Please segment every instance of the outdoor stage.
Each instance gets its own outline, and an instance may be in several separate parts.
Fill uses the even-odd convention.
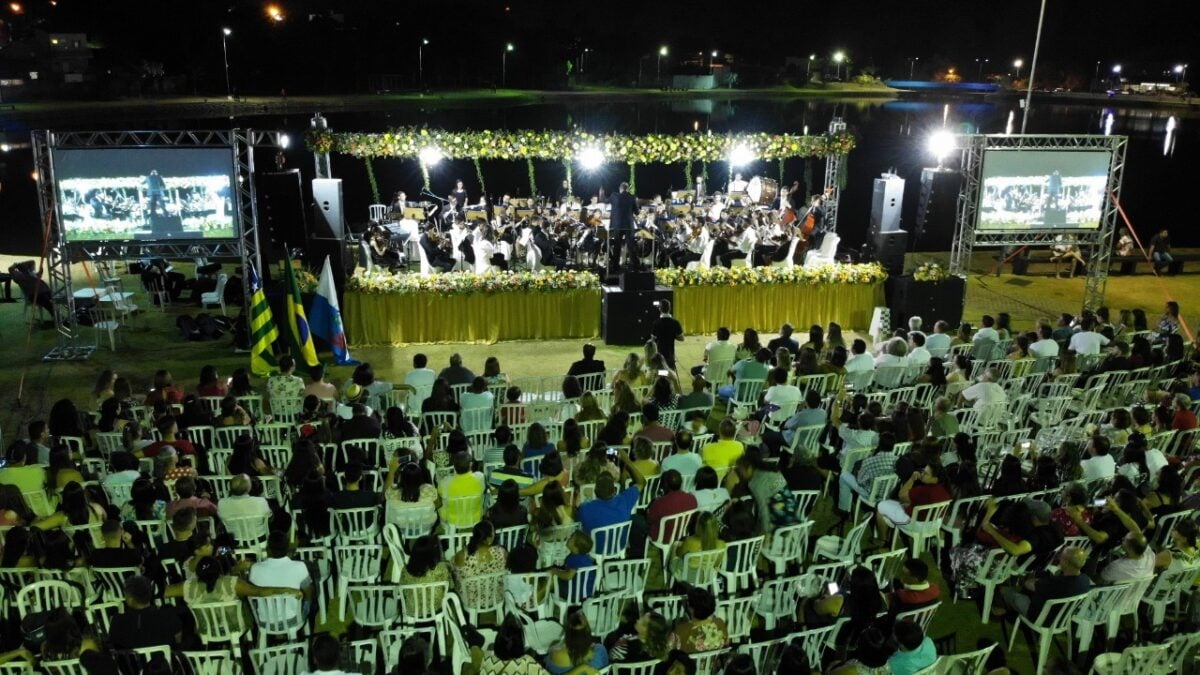
[[[601,292],[597,276],[579,272],[477,274],[461,273],[420,277],[413,275],[353,277],[344,294],[344,320],[350,343],[355,346],[425,343],[492,343],[503,340],[593,338],[601,334]],[[711,333],[723,325],[738,333],[748,327],[774,332],[784,322],[792,322],[801,333],[810,325],[837,322],[847,330],[866,330],[874,307],[885,304],[884,274],[877,264],[824,266],[816,269],[748,268],[690,270],[670,269],[656,271],[657,283],[672,287],[675,300],[674,313],[689,334]]]

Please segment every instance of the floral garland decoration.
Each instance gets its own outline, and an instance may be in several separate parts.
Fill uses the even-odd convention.
[[[309,149],[319,154],[334,152],[359,157],[383,157],[416,158],[422,148],[435,147],[449,159],[472,158],[510,160],[531,159],[552,160],[573,159],[585,148],[598,148],[609,161],[643,163],[678,163],[690,160],[705,162],[724,161],[735,147],[746,147],[759,159],[770,161],[782,158],[846,155],[856,146],[856,137],[848,131],[817,135],[768,134],[764,133],[714,134],[702,133],[630,135],[614,134],[595,134],[578,131],[517,131],[489,130],[477,132],[454,132],[426,128],[404,127],[380,133],[334,132],[327,130],[309,130],[305,136]]]
[[[479,182],[481,194],[486,194],[486,188],[479,157],[473,158],[473,162],[478,182]]]
[[[375,204],[381,203],[381,198],[375,173],[373,167],[371,158],[364,158],[364,161],[371,191]]]
[[[928,262],[920,264],[913,272],[912,276],[915,281],[920,281],[939,282],[947,279],[950,275],[948,271],[935,262]]]
[[[445,295],[523,291],[549,292],[600,288],[599,276],[589,272],[564,270],[557,271],[501,273],[491,272],[481,275],[469,272],[436,273],[428,276],[409,274],[392,274],[382,271],[350,277],[347,281],[347,290],[373,294],[435,293]],[[886,279],[887,273],[879,263],[841,264],[836,263],[812,268],[754,267],[736,267],[729,269],[717,267],[688,270],[680,268],[659,269],[655,271],[657,283],[680,287],[762,285],[810,285],[828,283],[851,285],[876,284]]]
[[[535,168],[532,158],[526,158],[530,190],[530,198],[536,198],[538,193],[537,190]]]

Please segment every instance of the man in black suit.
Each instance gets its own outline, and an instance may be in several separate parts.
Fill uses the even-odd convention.
[[[560,268],[566,264],[564,260],[555,256],[553,243],[542,228],[535,226],[532,230],[532,245],[536,247],[540,253],[541,263],[544,266],[553,267],[556,269]]]
[[[620,266],[620,254],[622,247],[626,248],[630,267],[635,267],[637,263],[636,253],[633,248],[634,243],[633,228],[637,206],[635,197],[628,192],[628,183],[622,182],[617,193],[612,194],[609,200],[610,208],[609,237],[609,257],[608,268],[610,272],[616,272]]]
[[[794,356],[799,352],[799,345],[797,341],[791,337],[793,333],[793,326],[789,323],[784,323],[781,327],[780,332],[780,336],[772,340],[768,343],[767,348],[773,356],[777,350],[781,347],[787,348]]]
[[[606,372],[605,363],[601,360],[595,360],[596,346],[590,343],[583,344],[583,359],[573,362],[568,371],[568,375],[577,377],[583,375]]]
[[[367,408],[359,402],[351,405],[352,411],[351,419],[343,421],[340,426],[341,440],[378,439],[381,435],[381,426],[378,420],[367,414]]]
[[[454,190],[450,192],[450,196],[454,198],[456,203],[455,206],[457,212],[461,215],[464,213],[464,210],[467,203],[468,196],[465,190],[462,180],[457,180],[456,185]]]
[[[430,266],[437,268],[444,272],[449,272],[454,266],[454,260],[447,256],[438,245],[439,236],[435,230],[431,229],[427,229],[420,237],[419,244],[425,255]]]

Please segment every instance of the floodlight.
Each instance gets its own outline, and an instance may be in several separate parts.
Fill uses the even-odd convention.
[[[290,145],[290,136],[285,133],[280,133],[278,139],[278,144],[281,149],[286,150]]]
[[[662,46],[659,51],[659,55],[661,56],[665,56],[668,54],[668,50],[667,46]]]
[[[1184,66],[1182,65],[1178,65],[1174,66],[1173,71],[1176,74],[1182,74],[1184,71]]]
[[[1122,66],[1119,64],[1117,64],[1112,67],[1112,72],[1115,74],[1120,74],[1122,71]]]
[[[1021,59],[1017,59],[1013,62],[1013,66],[1018,69],[1023,67],[1023,60]]]
[[[582,150],[578,156],[578,160],[583,169],[590,172],[594,171],[602,166],[605,160],[605,155],[599,148],[593,147],[589,147]]]
[[[229,36],[232,34],[232,30],[228,27],[224,27],[223,26],[222,31],[225,36]]]
[[[834,62],[839,64],[845,60],[845,55],[843,51],[839,51],[833,54],[833,58]]]
[[[951,132],[944,130],[939,130],[931,135],[927,142],[927,149],[940,161],[950,154],[956,147],[956,141],[954,136]]]
[[[432,166],[440,162],[443,157],[441,152],[437,147],[429,146],[419,150],[419,158],[422,164],[426,166]]]
[[[732,149],[729,156],[730,164],[736,167],[745,165],[756,160],[757,158],[754,152],[744,145],[739,145]]]

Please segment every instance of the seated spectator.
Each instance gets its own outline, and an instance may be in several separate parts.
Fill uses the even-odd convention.
[[[606,637],[605,642],[612,663],[637,663],[661,660],[668,654],[668,644],[671,633],[671,626],[662,615],[654,611],[649,611],[639,614],[637,603],[627,603],[622,614],[623,619],[616,629]]]
[[[657,476],[660,472],[660,468],[658,462],[654,459],[655,451],[651,440],[643,436],[635,436],[633,440],[632,449],[635,462],[634,462],[645,477]]]
[[[719,617],[715,616],[716,602],[712,594],[706,589],[699,587],[694,587],[688,590],[686,600],[687,618],[676,625],[671,636],[670,645],[689,654],[710,651],[725,648],[729,643],[729,636],[725,621]]]
[[[463,431],[469,433],[490,430],[492,419],[490,413],[480,416],[466,415],[467,412],[472,410],[493,411],[495,406],[494,395],[488,388],[488,381],[483,377],[475,377],[469,390],[460,394],[459,401],[464,420],[469,420],[468,424],[463,427]],[[478,417],[486,417],[486,419],[478,419]]]
[[[1059,570],[1056,574],[1039,577],[1031,575],[1024,579],[1017,589],[1003,588],[1001,596],[1007,606],[1029,620],[1034,620],[1038,618],[1046,601],[1077,596],[1088,592],[1093,586],[1091,579],[1082,572],[1088,557],[1087,552],[1076,547],[1065,547],[1056,560]]]
[[[235,518],[243,518],[261,515],[269,517],[272,511],[266,499],[260,496],[254,496],[250,494],[251,478],[245,474],[240,474],[233,477],[230,483],[230,495],[219,500],[218,507],[218,514],[223,522]]]
[[[1101,580],[1107,584],[1115,584],[1132,581],[1154,576],[1157,560],[1155,552],[1150,548],[1149,543],[1139,528],[1127,533],[1123,539],[1120,557],[1114,559],[1105,566],[1100,574]]]
[[[963,402],[973,404],[974,410],[983,410],[990,405],[1003,405],[1007,403],[1007,394],[1002,386],[994,382],[996,377],[995,373],[991,368],[987,368],[980,374],[978,382],[962,390],[959,396]]]
[[[249,476],[274,476],[276,471],[261,457],[258,441],[248,434],[243,434],[234,441],[231,455],[228,464],[227,468],[230,475],[245,474]]]
[[[436,535],[425,535],[414,541],[407,561],[401,573],[400,584],[402,593],[405,586],[410,586],[453,581],[450,567],[444,560],[441,542]],[[439,595],[435,594],[430,599],[439,607],[443,598]]]
[[[532,459],[541,457],[556,450],[556,446],[549,442],[545,427],[540,422],[535,422],[529,426],[527,433],[527,438],[522,453],[525,459]]]
[[[481,675],[504,675],[512,673],[536,673],[542,671],[541,664],[527,651],[523,623],[512,614],[507,614],[497,630],[492,649],[485,655],[479,671]]]
[[[703,512],[694,520],[693,533],[684,539],[675,546],[671,562],[674,578],[689,578],[696,575],[690,575],[683,567],[684,559],[688,554],[708,551],[725,550],[727,545],[720,537],[721,524],[717,517],[711,512]]]
[[[141,553],[134,544],[132,535],[123,529],[121,522],[115,519],[108,519],[101,525],[101,534],[103,541],[103,546],[95,548],[87,555],[88,566],[100,568],[142,567],[142,557]]]
[[[703,465],[703,459],[699,454],[692,452],[693,436],[690,431],[684,430],[676,434],[672,442],[673,453],[665,458],[660,467],[662,471],[675,470],[683,477],[694,476]]]
[[[890,431],[880,435],[879,441],[872,455],[861,462],[856,473],[844,470],[840,475],[837,508],[841,513],[849,513],[856,495],[864,498],[869,495],[875,479],[894,476],[897,458],[892,451],[895,445],[895,437]]]
[[[590,392],[586,392],[579,398],[579,411],[575,414],[574,419],[578,422],[607,420],[607,415],[600,407],[595,396]]]
[[[300,560],[294,560],[289,557],[290,545],[287,531],[275,530],[269,534],[266,546],[267,558],[250,566],[249,581],[259,587],[272,586],[294,589],[301,592],[306,606],[313,597],[313,584],[307,564]],[[307,610],[298,604],[291,611],[302,612],[307,616]]]
[[[876,522],[879,540],[887,543],[891,527],[896,526],[903,527],[909,525],[913,511],[918,507],[926,505],[950,501],[952,497],[944,485],[944,473],[939,465],[930,464],[920,471],[916,471],[900,486],[898,500],[887,499],[880,502],[876,509]]]
[[[634,439],[644,438],[654,443],[672,441],[675,433],[669,428],[659,423],[660,415],[660,406],[648,403],[642,407],[642,417],[643,425],[634,435]]]
[[[898,571],[894,591],[888,604],[892,615],[932,605],[940,600],[940,588],[937,584],[929,582],[929,568],[925,562],[917,558],[906,559]]]
[[[692,391],[689,393],[680,397],[677,403],[677,407],[684,410],[691,409],[711,409],[714,404],[713,395],[708,391],[709,383],[703,376],[695,376],[692,382]]]
[[[138,458],[129,452],[116,452],[110,456],[110,470],[101,482],[102,486],[109,490],[131,487],[134,481],[140,477]]]
[[[378,420],[370,414],[368,407],[360,403],[351,404],[351,418],[341,422],[338,428],[341,440],[378,439],[382,434],[382,428]]]
[[[32,527],[42,530],[53,530],[68,526],[75,526],[101,523],[107,519],[107,514],[103,506],[90,500],[81,484],[76,482],[72,482],[67,484],[61,492],[59,504],[55,512],[34,522]]]
[[[190,441],[178,437],[179,426],[175,416],[168,415],[158,419],[155,426],[159,432],[161,439],[150,444],[136,454],[147,457],[155,457],[161,448],[172,447],[180,454],[187,455],[195,455],[195,448]]]
[[[567,542],[568,553],[561,568],[554,569],[550,572],[559,579],[560,596],[567,597],[569,586],[567,582],[574,578],[577,570],[597,566],[597,562],[590,554],[593,548],[593,542],[588,535],[577,530],[570,537]],[[582,590],[582,596],[586,598],[593,595],[595,588],[595,578],[594,576]]]
[[[1094,435],[1089,441],[1084,458],[1080,463],[1082,472],[1081,480],[1088,481],[1111,478],[1115,475],[1116,467],[1116,462],[1110,454],[1110,445],[1106,436]]]
[[[154,468],[154,475],[159,482],[167,484],[173,483],[181,478],[197,476],[197,471],[189,464],[180,463],[180,457],[174,448],[170,446],[164,446],[155,457]]]
[[[896,622],[893,628],[893,634],[897,647],[897,652],[887,661],[893,675],[911,675],[933,665],[937,660],[938,656],[933,642],[924,632],[919,624],[907,620]]]
[[[197,521],[197,513],[195,509],[186,506],[177,510],[171,518],[169,524],[167,541],[159,544],[157,550],[160,561],[174,560],[181,563],[193,555],[194,549],[192,538],[195,532]]]
[[[587,617],[582,610],[577,610],[568,615],[564,628],[563,640],[551,648],[544,661],[545,668],[553,675],[562,675],[575,671],[583,665],[596,670],[603,669],[609,662],[607,650],[592,633]]]
[[[499,485],[497,500],[488,510],[487,518],[499,529],[526,525],[529,521],[529,514],[521,499],[517,483],[511,479],[507,479]]]
[[[729,491],[720,485],[719,477],[713,468],[705,466],[697,470],[692,493],[696,500],[698,510],[715,513],[729,503],[731,499]]]
[[[523,458],[521,450],[515,445],[510,444],[504,448],[503,455],[504,466],[491,470],[491,485],[496,486],[507,480],[513,480],[521,488],[529,487],[536,482],[532,475],[524,470],[522,463]]]
[[[34,514],[27,504],[21,492],[16,486],[0,484],[0,526],[6,527],[30,525],[35,518]]]
[[[183,627],[173,606],[159,607],[155,605],[155,593],[153,583],[145,576],[135,575],[126,578],[124,586],[125,611],[112,616],[108,634],[111,648],[126,650],[163,646],[176,647],[182,642]]]
[[[413,461],[402,462],[396,455],[391,458],[387,480],[385,518],[386,522],[408,527],[418,526],[428,528],[433,526],[437,519],[436,507],[438,496],[437,488],[428,482],[419,464]]]
[[[325,380],[326,373],[324,364],[318,364],[309,368],[309,373],[313,381],[306,386],[301,395],[306,397],[309,396],[314,396],[321,400],[337,399],[337,389],[335,385],[326,381]]]
[[[678,539],[678,534],[673,532],[661,533],[660,528],[663,519],[672,516],[698,509],[698,504],[695,496],[682,490],[682,480],[678,472],[669,471],[663,474],[659,484],[660,495],[651,502],[646,514],[651,539]]]
[[[7,463],[0,469],[0,485],[14,485],[22,494],[37,493],[44,493],[47,480],[47,472],[45,467],[36,463],[36,453],[30,453],[27,444],[15,443],[7,449],[6,456]]]
[[[472,456],[466,452],[460,452],[453,455],[452,460],[454,475],[444,478],[438,488],[442,503],[442,519],[452,525],[459,527],[468,527],[479,521],[482,516],[483,496],[486,487],[483,474],[479,472],[472,472]],[[453,499],[475,498],[477,501],[474,507],[464,509],[460,506],[450,509],[448,503]]]
[[[639,500],[640,490],[644,488],[645,480],[622,449],[618,456],[618,460],[633,477],[633,485],[618,493],[615,481],[609,472],[601,472],[595,480],[595,499],[582,503],[577,510],[577,518],[583,530],[590,535],[598,548],[604,548],[605,542],[595,534],[595,529],[630,521],[632,517],[632,513]]]
[[[359,462],[349,462],[342,475],[343,488],[333,493],[330,497],[330,507],[334,509],[350,509],[376,507],[381,503],[381,495],[375,491],[362,488],[363,468]]]
[[[507,552],[502,546],[494,544],[495,528],[489,520],[481,520],[473,526],[472,534],[465,547],[457,552],[453,560],[453,569],[457,582],[458,592],[466,606],[476,606],[493,604],[500,592],[500,585],[485,576],[506,571]]]
[[[727,472],[745,451],[745,447],[740,441],[736,440],[736,424],[733,419],[728,417],[722,420],[718,428],[719,439],[703,447],[701,453],[704,463],[720,473]]]
[[[205,517],[217,516],[217,506],[205,496],[197,496],[196,492],[197,488],[195,479],[190,477],[184,477],[175,482],[175,492],[179,496],[165,507],[165,516],[170,519],[181,509],[186,507],[195,509],[198,516]]]

